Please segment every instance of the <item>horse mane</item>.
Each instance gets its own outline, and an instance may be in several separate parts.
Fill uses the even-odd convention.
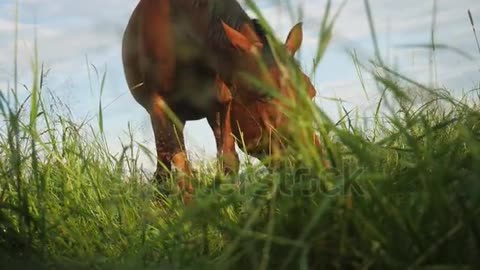
[[[263,44],[264,46],[262,51],[262,55],[266,64],[269,65],[273,63],[273,54],[267,38],[267,34],[265,30],[258,19],[251,19],[237,1],[233,0],[214,0],[210,2],[209,10],[210,22],[207,37],[210,42],[212,47],[216,49],[227,50],[232,48],[232,47],[228,39],[220,22],[222,21],[231,27],[239,31],[245,23],[252,25],[254,30]]]
[[[251,22],[253,26],[254,30],[262,43],[264,46],[262,52],[263,58],[266,64],[270,65],[274,63],[274,58],[270,44],[267,38],[267,33],[264,27],[263,27],[258,19],[251,19]]]

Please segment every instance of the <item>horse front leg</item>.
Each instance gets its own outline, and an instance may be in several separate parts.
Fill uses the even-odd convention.
[[[239,160],[238,155],[235,149],[235,139],[232,132],[231,113],[232,96],[228,87],[219,79],[217,79],[215,87],[216,87],[218,105],[214,113],[207,118],[208,121],[214,133],[217,147],[217,156],[220,161],[222,167],[225,174],[237,173],[239,169]]]
[[[183,132],[184,122],[175,121],[169,113],[169,109],[163,98],[158,96],[153,99],[150,109],[151,120],[155,138],[157,157],[157,167],[155,175],[158,182],[163,182],[170,176],[172,163],[180,172],[177,182],[179,188],[182,193],[182,197],[185,203],[189,203],[191,201],[193,192],[193,187],[189,180],[191,172],[186,155]]]

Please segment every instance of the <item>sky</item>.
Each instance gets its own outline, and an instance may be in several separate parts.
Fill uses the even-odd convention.
[[[130,124],[136,140],[154,150],[154,142],[149,118],[145,110],[133,100],[125,82],[121,60],[121,40],[124,29],[138,0],[56,0],[19,0],[19,83],[31,86],[31,62],[36,31],[40,61],[50,70],[45,85],[68,106],[77,122],[88,118],[95,124],[100,94],[100,84],[95,69],[100,75],[106,71],[106,82],[102,97],[106,135],[114,152],[119,150],[121,140],[127,140],[127,131]],[[381,53],[387,64],[394,66],[402,73],[425,84],[448,88],[458,92],[479,87],[480,54],[467,13],[469,9],[480,32],[480,2],[476,0],[436,0],[435,42],[457,48],[468,54],[469,58],[450,50],[437,49],[431,59],[431,50],[403,46],[414,44],[429,44],[431,40],[434,0],[369,0]],[[318,91],[315,102],[335,119],[338,104],[331,99],[340,99],[347,108],[357,108],[359,112],[367,115],[380,95],[367,76],[367,94],[363,91],[350,54],[354,49],[361,61],[366,62],[373,57],[373,49],[364,1],[349,0],[341,12],[335,25],[333,38],[326,54],[312,79]],[[13,81],[13,61],[15,14],[15,0],[0,0],[0,91],[5,91]],[[302,9],[305,36],[299,58],[307,74],[311,74],[311,65],[318,42],[318,33],[325,9],[326,0],[291,0],[292,5]],[[204,120],[187,122],[185,133],[188,152],[191,159],[211,159],[215,154],[215,144],[213,134]],[[258,4],[279,38],[283,41],[291,27],[300,20],[298,14],[292,18],[284,5],[278,0],[257,0]],[[343,0],[332,0],[333,10],[337,10]],[[21,95],[27,92],[20,86]],[[432,58],[435,69],[430,69]]]

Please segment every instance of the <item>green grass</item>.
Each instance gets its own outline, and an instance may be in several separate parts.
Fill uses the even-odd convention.
[[[212,269],[407,269],[473,269],[480,264],[480,131],[479,97],[473,93],[455,99],[447,90],[427,88],[385,67],[378,73],[381,61],[376,61],[376,67],[355,62],[359,75],[369,73],[374,76],[383,95],[376,112],[366,125],[346,111],[339,122],[334,122],[306,98],[291,113],[293,139],[285,156],[285,166],[274,172],[260,172],[258,167],[248,164],[239,176],[224,177],[212,169],[201,169],[193,176],[196,187],[195,203],[185,208],[176,193],[164,199],[149,181],[151,175],[143,173],[138,164],[139,145],[132,138],[119,155],[110,153],[102,130],[103,122],[101,115],[97,124],[76,123],[66,114],[52,108],[46,103],[42,68],[34,61],[33,69],[34,79],[27,100],[19,100],[14,89],[9,96],[2,94],[0,101],[2,124],[0,131],[0,267],[134,269]],[[321,156],[312,145],[302,140],[311,129],[323,134],[326,156],[334,168],[325,171]],[[320,33],[319,49],[315,64],[319,64],[334,29],[327,16]]]

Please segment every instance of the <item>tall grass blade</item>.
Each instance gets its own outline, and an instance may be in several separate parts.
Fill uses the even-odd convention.
[[[475,37],[477,48],[480,54],[480,45],[476,30],[474,23],[473,17],[469,8],[468,11],[469,20],[471,24],[473,32]]]

